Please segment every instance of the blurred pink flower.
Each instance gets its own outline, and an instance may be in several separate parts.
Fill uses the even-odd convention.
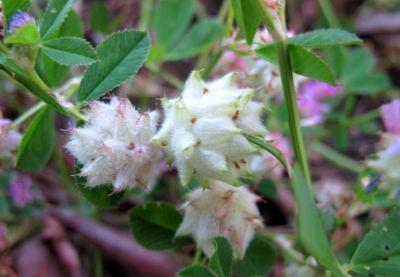
[[[7,243],[7,239],[6,237],[8,230],[7,226],[5,224],[1,224],[0,222],[0,250],[4,248],[5,247]]]
[[[12,200],[13,203],[15,207],[19,208],[23,208],[35,201],[34,200],[34,197],[31,190],[32,180],[28,177],[20,175],[14,175],[9,185],[9,189]]]
[[[381,116],[387,132],[393,134],[400,134],[400,99],[396,99],[391,102],[391,103],[383,105],[380,109],[381,113]]]
[[[246,72],[247,70],[247,65],[243,57],[242,57],[236,53],[228,50],[224,52],[221,58],[220,63],[223,65],[225,72]]]
[[[342,91],[340,87],[332,86],[323,82],[312,80],[307,80],[300,85],[298,92],[298,104],[299,110],[302,116],[306,119],[303,121],[304,125],[312,125],[317,124],[323,122],[325,113],[329,112],[330,108],[324,101],[332,97],[339,95]]]

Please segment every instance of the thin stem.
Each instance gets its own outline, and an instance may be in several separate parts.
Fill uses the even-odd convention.
[[[152,72],[158,74],[165,80],[172,85],[179,89],[182,89],[184,84],[183,83],[183,82],[173,75],[168,72],[163,70],[163,69],[152,63],[148,63],[147,65],[146,63],[146,68],[150,70]]]
[[[18,129],[20,126],[22,124],[27,120],[38,112],[47,105],[47,104],[41,101],[40,102],[36,104],[28,110],[22,114],[13,122],[12,127],[14,129]]]
[[[338,166],[358,174],[362,172],[363,168],[363,167],[359,162],[348,157],[339,152],[338,152],[334,149],[320,142],[316,141],[312,143],[311,148],[315,151],[322,155],[323,157],[332,162]]]
[[[330,27],[335,28],[340,28],[340,24],[338,18],[337,18],[335,13],[334,8],[330,0],[318,0],[322,11]]]
[[[202,254],[200,249],[198,248],[197,248],[193,259],[193,263],[191,264],[196,265],[197,265],[201,263],[201,254]]]
[[[347,120],[343,120],[340,124],[345,127],[348,127],[371,121],[380,117],[380,110],[378,109],[376,109],[363,114],[352,118]]]
[[[142,1],[142,5],[140,15],[141,13],[139,25],[139,29],[145,31],[149,30],[151,19],[154,4],[154,0],[145,0],[147,1]]]
[[[309,168],[307,154],[303,137],[298,110],[296,93],[293,78],[293,73],[288,50],[288,45],[286,41],[277,41],[276,44],[279,60],[279,64],[283,88],[285,97],[285,102],[287,107],[289,126],[293,147],[295,154],[296,159],[300,166],[306,179],[309,186],[310,191],[312,192],[310,171]]]

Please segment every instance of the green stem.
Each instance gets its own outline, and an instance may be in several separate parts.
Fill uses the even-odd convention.
[[[142,1],[143,4],[142,5],[140,15],[141,13],[139,25],[139,29],[145,31],[149,30],[152,14],[154,4],[154,0],[145,0],[147,1]]]
[[[358,174],[362,172],[363,168],[363,167],[359,162],[352,159],[346,156],[332,148],[320,142],[316,141],[311,144],[311,149],[317,152],[323,156],[325,158],[338,166]]]
[[[14,129],[18,129],[20,126],[22,124],[27,120],[38,112],[47,105],[47,104],[41,101],[40,102],[36,104],[28,110],[21,115],[13,122],[12,127]]]
[[[330,0],[318,0],[322,11],[330,27],[335,28],[340,28],[340,23],[335,13],[334,8]]]
[[[305,147],[302,131],[300,124],[300,120],[297,103],[297,98],[293,78],[293,72],[291,64],[288,50],[288,46],[287,42],[282,40],[276,42],[277,52],[278,52],[280,72],[281,76],[283,89],[285,97],[285,101],[287,108],[289,128],[290,130],[292,142],[296,160],[300,166],[309,186],[310,191],[312,192],[310,171],[308,163],[307,153]]]
[[[347,120],[343,120],[340,124],[345,127],[348,127],[361,124],[361,123],[368,122],[380,117],[380,110],[378,109],[376,109],[363,114],[352,118]]]
[[[172,85],[179,89],[182,89],[184,85],[183,82],[173,75],[166,71],[162,70],[162,68],[161,68],[156,65],[152,63],[147,63],[146,66],[146,68],[150,70],[152,72],[158,74],[165,80]]]
[[[193,259],[193,263],[191,264],[196,265],[197,265],[201,263],[201,254],[202,254],[200,249],[198,248],[197,248]]]

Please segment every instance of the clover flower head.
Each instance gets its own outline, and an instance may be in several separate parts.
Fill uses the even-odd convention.
[[[87,187],[94,187],[102,185],[112,184],[115,191],[137,187],[141,187],[146,189],[151,188],[155,181],[155,172],[154,168],[159,162],[162,156],[161,149],[157,146],[153,145],[149,143],[151,137],[155,134],[158,117],[157,112],[146,113],[140,114],[126,98],[122,98],[113,97],[109,104],[96,101],[91,103],[88,115],[88,121],[83,127],[72,130],[72,134],[69,142],[66,147],[83,167],[82,167],[80,175],[87,178]]]
[[[400,99],[396,99],[391,102],[391,103],[383,105],[380,109],[381,115],[385,128],[388,133],[395,134],[399,134],[400,136]]]
[[[244,134],[259,135],[266,135],[266,130],[259,118],[264,105],[251,101],[254,91],[253,89],[239,89],[234,84],[234,74],[229,74],[216,81],[206,83],[201,80],[200,72],[195,71],[190,76],[180,97],[172,100],[163,100],[163,106],[165,114],[164,122],[157,134],[153,137],[152,141],[164,146],[174,156],[180,179],[183,185],[187,184],[195,172],[202,181],[214,179],[237,184],[239,177],[250,178],[251,174],[248,167],[248,158],[258,153],[258,149],[248,142]]]
[[[8,29],[11,34],[23,26],[34,21],[33,17],[27,13],[18,10],[12,17],[9,24],[9,28]]]
[[[207,189],[198,189],[192,192],[187,195],[187,202],[183,205],[185,212],[183,221],[177,231],[176,236],[192,235],[195,240],[198,247],[202,249],[207,256],[212,256],[214,249],[212,243],[212,239],[219,236],[227,238],[231,243],[235,257],[239,259],[243,258],[250,241],[254,238],[255,229],[263,225],[262,220],[256,205],[259,197],[251,192],[245,187],[234,187],[228,184],[218,181],[212,181]]]

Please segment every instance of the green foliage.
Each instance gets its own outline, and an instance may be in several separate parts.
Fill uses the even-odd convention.
[[[195,0],[187,0],[183,1],[179,0],[161,0],[157,6],[154,16],[154,27],[157,37],[158,43],[160,44],[167,50],[171,49],[173,45],[177,43],[187,29],[194,14],[196,6]]]
[[[104,185],[91,188],[86,186],[86,178],[80,175],[80,170],[81,166],[77,164],[75,167],[76,184],[80,192],[84,198],[94,205],[100,208],[110,208],[114,206],[121,201],[125,194],[125,191],[117,192],[114,191],[112,185],[103,184]]]
[[[328,59],[341,83],[342,83],[346,92],[357,94],[362,94],[373,95],[389,88],[390,82],[387,76],[381,72],[375,70],[375,61],[373,55],[368,51],[361,48],[342,51],[336,48],[333,48],[328,51]]]
[[[73,0],[50,0],[47,7],[45,14],[44,14],[40,30],[41,37],[44,39],[48,38],[52,34],[57,31],[59,27],[60,27],[67,16],[73,3]]]
[[[180,277],[216,277],[216,274],[205,267],[201,265],[193,265],[185,268],[178,272],[177,276]]]
[[[23,26],[17,30],[11,35],[6,38],[4,42],[7,44],[26,45],[30,46],[34,46],[38,45],[40,41],[40,37],[39,32],[35,23],[30,23]]]
[[[2,2],[2,6],[3,14],[6,20],[6,23],[10,22],[9,21],[18,9],[19,10],[25,11],[29,8],[30,2],[30,0],[3,0]]]
[[[172,61],[180,60],[192,57],[210,49],[213,42],[222,37],[224,29],[223,25],[217,20],[206,18],[199,21],[189,29],[189,25],[195,11],[195,1],[191,0],[184,1],[174,0],[161,0],[156,9],[154,19],[154,28],[157,36],[158,42],[152,49],[150,60],[155,61],[159,61],[164,59]]]
[[[386,276],[395,276],[399,274],[400,262],[400,245],[399,241],[400,231],[400,210],[395,210],[369,232],[364,238],[358,246],[351,260],[352,271],[356,272],[363,275]]]
[[[150,203],[144,205],[138,206],[132,209],[130,215],[130,225],[135,238],[140,244],[149,249],[156,250],[164,250],[177,248],[192,242],[192,240],[187,237],[175,238],[175,233],[183,219],[181,214],[172,206],[169,204],[164,204]]]
[[[333,74],[328,65],[320,58],[316,55],[309,51],[305,48],[301,46],[297,45],[289,45],[289,50],[293,71],[298,74],[314,79],[322,81],[330,84],[335,85],[335,82]],[[274,64],[278,64],[278,57],[277,52],[275,48],[275,44],[272,44],[261,48],[256,51],[256,54]]]
[[[266,276],[269,271],[274,263],[276,254],[274,249],[270,245],[262,239],[256,237],[256,238],[252,240],[246,252],[245,257],[241,260],[236,262],[233,266],[233,271],[236,276]]]
[[[96,2],[91,5],[90,20],[89,19],[91,29],[100,32],[104,34],[109,34],[113,32],[121,23],[122,19],[118,17],[116,18],[112,16],[111,16],[104,2]]]
[[[228,240],[224,238],[221,237],[213,239],[213,243],[215,251],[209,262],[209,267],[215,271],[219,277],[229,277],[231,272],[233,260],[233,253],[232,248]]]
[[[42,52],[51,59],[57,63],[68,66],[77,66],[90,64],[96,62],[97,58],[96,53],[93,47],[85,40],[81,38],[71,37],[62,37],[51,40],[45,41],[41,46]]]
[[[150,40],[148,34],[144,32],[128,30],[111,35],[98,47],[97,52],[99,61],[91,65],[86,72],[81,83],[77,96],[80,103],[96,99],[122,84],[134,75],[146,60],[150,47]]]
[[[311,193],[311,188],[299,167],[295,165],[293,172],[293,186],[295,194],[297,209],[297,223],[299,240],[307,251],[316,258],[319,263],[336,273],[341,271],[338,268],[338,264],[333,254],[328,240],[322,227],[321,221],[318,214],[313,197],[314,197]]]
[[[337,29],[320,29],[322,30],[317,30],[305,33],[299,35],[289,39],[289,43],[301,46],[305,48],[325,48],[329,47],[336,46],[357,45],[362,44],[362,40],[361,40],[355,35],[349,32],[343,30]]]
[[[63,106],[59,103],[55,97],[48,88],[44,86],[41,81],[36,80],[36,76],[28,73],[22,69],[17,65],[16,65],[14,61],[0,53],[0,69],[4,70],[4,71],[16,81],[23,85],[27,89],[46,103],[60,112],[67,114],[67,112]]]
[[[24,171],[38,171],[44,168],[51,156],[53,149],[55,137],[55,112],[51,107],[47,107],[37,114],[25,132],[18,152],[16,165],[17,169]]]
[[[214,41],[222,36],[224,28],[217,20],[209,19],[204,19],[195,25],[182,37],[180,41],[175,48],[174,48],[166,55],[166,59],[171,61],[180,60],[192,57],[209,49]]]
[[[60,65],[55,62],[42,53],[40,53],[39,60],[42,65],[43,74],[42,78],[45,80],[50,87],[56,87],[61,85],[67,75],[68,71],[68,67]],[[82,37],[84,32],[82,22],[79,16],[75,12],[71,10],[59,29],[51,35],[48,39],[53,39],[66,36],[78,37]]]
[[[253,10],[253,6],[251,5],[250,1],[246,0],[232,0],[232,5],[236,21],[241,31],[245,36],[247,42],[250,46],[252,43],[257,29],[261,22],[258,13]]]

